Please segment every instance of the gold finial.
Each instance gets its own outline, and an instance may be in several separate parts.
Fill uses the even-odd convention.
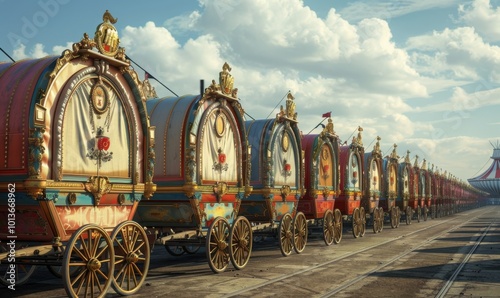
[[[361,146],[363,146],[362,136],[361,131],[362,133],[363,129],[361,126],[358,126],[358,128],[357,143]]]
[[[390,158],[399,160],[399,156],[398,156],[396,151],[397,145],[398,144],[394,144],[393,146],[393,150],[390,156]]]
[[[427,170],[427,165],[426,160],[424,157],[423,162],[421,168],[421,169],[426,170]]]
[[[219,82],[222,93],[228,95],[232,95],[233,91],[234,79],[230,73],[231,69],[231,68],[227,62],[226,61],[223,65],[222,70],[219,74]]]
[[[380,147],[380,143],[379,142],[381,139],[380,135],[379,137],[378,135],[376,139],[377,139],[376,145],[375,143],[373,150],[375,152],[379,152],[381,151]]]
[[[410,156],[408,155],[410,155],[410,151],[408,150],[407,149],[407,154],[405,158],[405,163],[411,164]]]
[[[418,168],[418,160],[419,156],[417,154],[415,157],[414,167]]]
[[[103,21],[106,22],[111,22],[109,23],[114,24],[116,23],[118,19],[113,17],[109,11],[107,9],[103,15]]]
[[[334,134],[335,134],[333,121],[330,116],[328,119],[328,122],[324,130],[325,133],[328,133],[333,135]]]

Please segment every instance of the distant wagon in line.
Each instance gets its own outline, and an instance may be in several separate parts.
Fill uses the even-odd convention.
[[[147,109],[151,122],[156,128],[155,132],[154,153],[156,157],[156,165],[153,179],[157,186],[155,194],[150,200],[140,202],[135,219],[146,227],[156,227],[160,232],[158,242],[162,243],[171,254],[194,253],[201,246],[205,246],[209,266],[216,273],[225,271],[230,260],[235,268],[241,269],[248,263],[252,248],[252,233],[249,221],[238,214],[243,201],[251,192],[252,188],[249,183],[250,159],[251,152],[248,144],[243,109],[237,97],[237,89],[233,87],[234,79],[230,73],[231,67],[225,62],[219,75],[219,83],[214,82],[199,95],[188,95],[177,97],[154,98],[147,101]]]

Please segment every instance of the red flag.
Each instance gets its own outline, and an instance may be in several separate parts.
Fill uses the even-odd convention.
[[[322,117],[327,118],[327,117],[331,117],[331,112],[327,112],[327,113],[322,114]]]
[[[156,80],[156,78],[149,73],[147,72],[145,72],[145,79],[151,79]]]

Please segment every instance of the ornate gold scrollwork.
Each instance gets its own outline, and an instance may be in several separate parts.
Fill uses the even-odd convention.
[[[281,188],[280,192],[282,197],[282,200],[285,201],[286,201],[287,196],[291,193],[291,191],[290,186],[286,185],[283,185]]]
[[[93,194],[95,200],[94,203],[95,206],[99,205],[100,200],[102,196],[110,192],[112,186],[110,182],[109,181],[108,177],[98,176],[90,176],[87,183],[85,183],[85,189]]]
[[[222,201],[222,197],[228,192],[229,188],[226,182],[217,182],[213,187],[213,191],[217,198],[218,203],[220,203]]]

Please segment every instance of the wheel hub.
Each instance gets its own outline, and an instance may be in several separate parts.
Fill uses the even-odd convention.
[[[240,239],[238,242],[240,247],[246,247],[248,243],[248,241],[244,239]]]
[[[223,250],[227,248],[227,243],[224,241],[218,241],[218,248],[219,250]]]
[[[92,258],[94,259],[90,259],[87,264],[87,268],[90,270],[95,271],[101,268],[101,263],[98,259]]]
[[[135,253],[130,253],[128,254],[127,254],[126,258],[125,258],[128,264],[129,263],[134,263],[138,262],[139,258],[139,256]]]

